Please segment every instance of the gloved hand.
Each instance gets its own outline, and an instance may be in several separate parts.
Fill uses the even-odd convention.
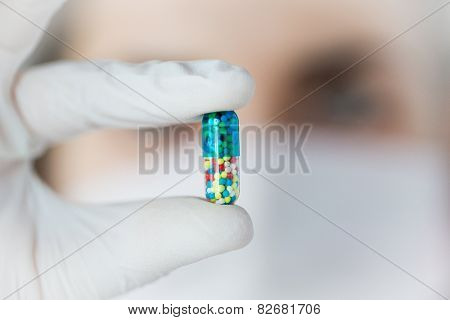
[[[160,126],[178,123],[176,119],[188,121],[206,112],[239,108],[247,103],[253,92],[253,82],[246,70],[218,61],[125,63],[117,62],[95,62],[100,68],[88,61],[74,62],[59,62],[35,67],[17,76],[19,68],[36,45],[44,32],[10,9],[12,8],[39,26],[45,27],[63,1],[10,0],[0,5],[0,84],[2,90],[0,96],[0,297],[21,298],[108,298],[152,281],[179,267],[207,257],[243,247],[252,239],[252,223],[245,210],[237,206],[218,206],[196,198],[163,198],[157,199],[140,208],[145,202],[114,205],[79,205],[63,200],[38,178],[33,169],[33,159],[44,151],[47,146],[86,131],[104,128],[135,128],[139,125]],[[133,90],[147,97],[166,111],[160,109]],[[25,284],[21,290],[14,291]]]

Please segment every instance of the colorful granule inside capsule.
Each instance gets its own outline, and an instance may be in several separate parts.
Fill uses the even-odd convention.
[[[235,112],[231,111],[225,111],[205,114],[202,123],[202,142],[204,163],[205,175],[205,194],[207,199],[211,202],[219,204],[233,204],[239,196],[239,157],[240,153],[239,146],[239,121]]]

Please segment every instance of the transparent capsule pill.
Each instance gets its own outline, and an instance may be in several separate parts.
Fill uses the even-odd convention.
[[[240,153],[239,134],[239,120],[237,114],[232,111],[224,111],[205,114],[202,120],[202,142],[203,158],[205,173],[205,193],[207,200],[213,203],[229,205],[234,203],[239,196],[239,186],[240,182],[239,175],[239,157]]]

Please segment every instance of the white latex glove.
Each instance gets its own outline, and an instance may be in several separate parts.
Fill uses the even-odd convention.
[[[152,62],[141,64],[130,64],[118,62],[96,62],[106,73],[87,61],[54,63],[36,67],[21,74],[13,87],[21,63],[33,50],[42,34],[40,30],[5,6],[0,4],[0,146],[0,296],[5,297],[41,273],[46,272],[9,298],[108,298],[152,281],[179,267],[207,257],[243,247],[252,239],[252,223],[245,210],[237,206],[218,206],[196,198],[167,198],[154,200],[127,218],[129,214],[140,207],[144,202],[111,206],[84,206],[70,203],[60,198],[36,176],[32,165],[33,159],[49,145],[86,131],[105,127],[135,128],[139,125],[158,126],[178,123],[168,113],[185,122],[206,112],[239,108],[247,103],[253,92],[253,82],[246,70],[218,61],[172,62]],[[40,26],[44,27],[63,1],[14,1],[5,2]],[[168,112],[163,111],[126,86],[143,94]],[[67,259],[48,271],[46,269],[69,255]],[[112,75],[127,85],[114,79]]]

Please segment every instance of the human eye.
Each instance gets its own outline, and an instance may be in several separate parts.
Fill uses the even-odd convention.
[[[304,122],[310,122],[320,127],[343,130],[363,130],[378,133],[402,130],[403,126],[403,113],[407,112],[402,103],[402,90],[391,76],[388,63],[380,59],[369,59],[358,64],[354,64],[363,55],[357,50],[346,50],[342,51],[332,51],[316,57],[306,64],[294,78],[292,89],[301,93],[297,105],[292,108],[290,118]]]

